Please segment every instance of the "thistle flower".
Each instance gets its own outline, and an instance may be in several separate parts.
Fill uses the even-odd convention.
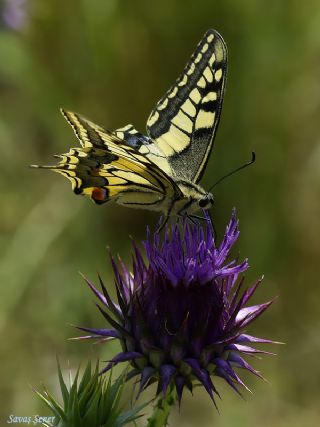
[[[242,356],[260,353],[273,354],[251,347],[257,343],[273,343],[273,341],[252,336],[244,332],[245,328],[268,308],[273,301],[251,306],[246,305],[262,280],[257,281],[251,286],[243,291],[244,279],[239,277],[248,267],[247,259],[241,262],[228,260],[231,248],[239,236],[238,221],[234,211],[220,246],[216,244],[211,220],[206,215],[206,225],[184,223],[166,228],[163,240],[157,232],[153,235],[147,230],[147,239],[144,243],[147,262],[145,262],[140,251],[134,243],[133,272],[129,272],[120,258],[120,269],[112,258],[118,300],[118,304],[113,302],[101,279],[102,292],[95,288],[92,283],[86,281],[103,306],[96,304],[105,318],[111,325],[112,329],[79,328],[92,334],[82,338],[119,339],[123,350],[109,362],[102,372],[106,372],[115,365],[121,362],[129,361],[132,366],[131,377],[139,375],[140,392],[153,382],[157,382],[158,386],[157,393],[166,393],[169,387],[175,387],[180,402],[185,387],[191,390],[194,382],[200,382],[215,403],[215,396],[219,394],[212,380],[214,376],[221,377],[234,389],[239,393],[238,385],[246,387],[234,368],[243,368],[259,377],[262,377]]]

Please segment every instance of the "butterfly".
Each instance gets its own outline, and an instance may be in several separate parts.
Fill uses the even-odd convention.
[[[70,180],[74,193],[89,196],[97,205],[112,201],[128,207],[141,208],[162,212],[166,220],[171,215],[191,215],[200,209],[209,209],[213,204],[213,195],[202,188],[198,183],[202,176],[209,158],[220,117],[226,80],[227,58],[227,50],[223,39],[217,31],[212,29],[207,31],[195,50],[181,75],[156,105],[147,121],[147,136],[136,130],[131,124],[112,132],[71,111],[61,110],[63,115],[72,128],[81,145],[79,148],[71,148],[67,153],[57,156],[60,160],[55,166],[31,166],[48,169],[61,174]]]

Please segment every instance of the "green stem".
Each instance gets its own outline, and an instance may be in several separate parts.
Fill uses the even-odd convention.
[[[160,427],[167,426],[168,419],[170,414],[170,412],[176,401],[176,392],[175,387],[171,386],[168,390],[165,396],[159,398],[154,408],[152,416],[148,418],[148,422],[147,427]]]

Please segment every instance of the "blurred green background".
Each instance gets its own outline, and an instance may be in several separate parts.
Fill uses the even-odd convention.
[[[248,282],[265,273],[264,283],[254,299],[260,302],[278,295],[277,301],[252,328],[249,332],[288,343],[278,348],[278,356],[255,362],[255,367],[263,372],[271,384],[244,375],[254,394],[245,393],[245,402],[217,380],[223,396],[219,416],[205,393],[196,390],[194,397],[186,396],[180,412],[172,414],[170,426],[255,427],[259,426],[294,427],[319,425],[320,404],[320,287],[318,282],[320,249],[320,143],[320,1],[188,0],[1,0],[0,5],[0,80],[1,214],[0,261],[1,293],[0,297],[1,357],[0,425],[5,425],[9,415],[49,414],[34,396],[29,385],[38,386],[44,381],[53,391],[56,386],[56,353],[65,367],[74,368],[89,357],[107,359],[116,351],[118,345],[100,346],[66,340],[77,333],[69,324],[100,326],[105,324],[95,309],[92,296],[78,273],[82,272],[95,281],[97,270],[112,287],[111,267],[107,258],[107,245],[130,263],[130,235],[139,240],[144,237],[145,224],[156,225],[157,215],[115,206],[96,206],[87,199],[74,196],[67,181],[55,174],[28,169],[30,163],[51,163],[51,155],[61,153],[78,143],[59,112],[61,106],[81,113],[112,130],[130,122],[144,132],[146,119],[153,106],[178,76],[199,40],[208,28],[215,28],[223,35],[229,50],[229,71],[223,112],[214,150],[202,182],[206,188],[223,174],[249,159],[252,149],[257,153],[257,164],[216,187],[213,213],[220,238],[233,206],[237,207],[241,228],[241,236],[235,252],[249,258]]]

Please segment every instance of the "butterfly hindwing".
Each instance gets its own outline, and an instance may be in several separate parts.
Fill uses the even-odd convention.
[[[75,193],[89,196],[98,204],[113,200],[125,205],[140,206],[148,205],[157,210],[168,194],[174,194],[177,190],[174,182],[146,157],[127,144],[114,133],[110,132],[77,114],[63,110],[63,114],[71,126],[80,141],[82,148],[71,148],[68,153],[59,156],[60,162],[54,166],[43,166],[67,177],[71,182]]]
[[[180,177],[196,183],[200,180],[211,150],[214,137],[220,117],[226,77],[227,53],[225,44],[221,36],[214,30],[209,30],[201,41],[185,68],[183,73],[162,99],[158,103],[148,118],[147,125],[148,134],[159,150],[165,156],[174,176]]]

